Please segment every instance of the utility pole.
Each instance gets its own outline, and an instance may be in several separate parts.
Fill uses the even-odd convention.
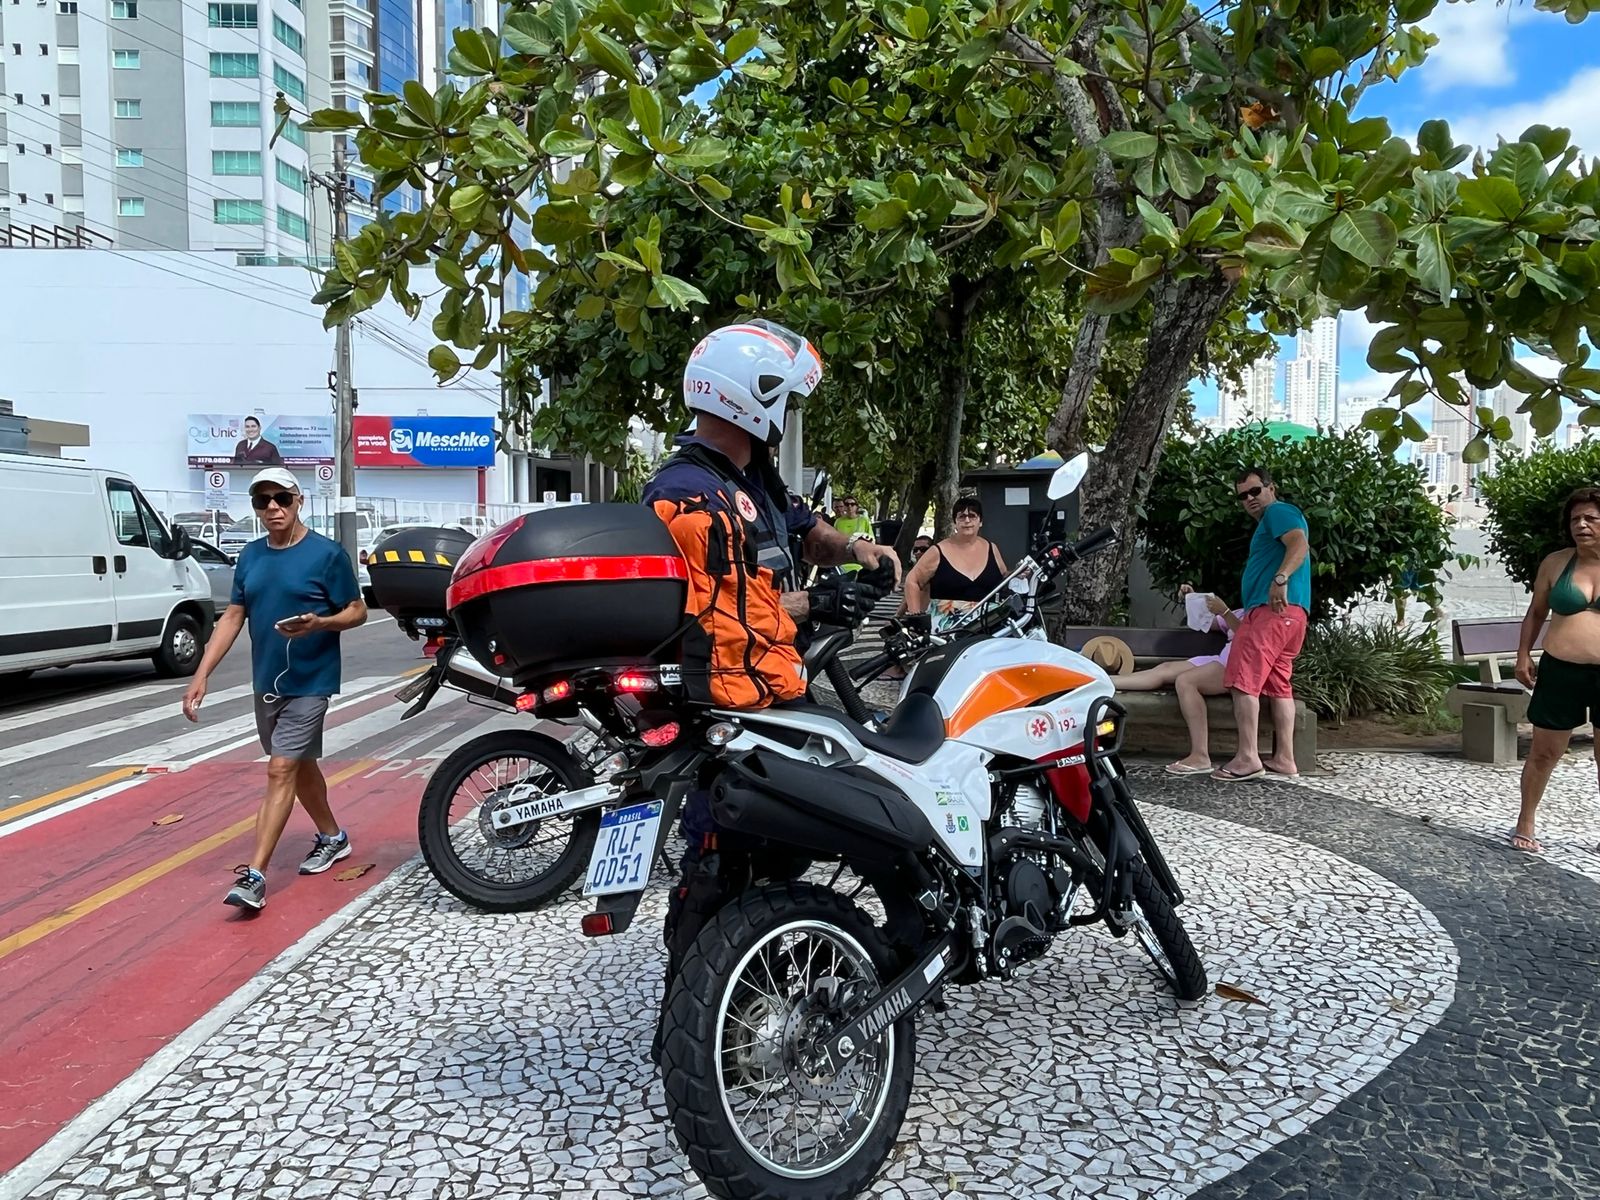
[[[335,398],[336,469],[338,494],[336,523],[337,539],[354,565],[359,559],[353,431],[353,418],[357,400],[353,380],[351,320],[347,318],[336,327],[335,370],[331,388]],[[337,132],[334,137],[332,174],[327,176],[313,175],[313,181],[328,192],[332,209],[335,245],[348,238],[348,200],[353,191],[347,169],[345,135]]]

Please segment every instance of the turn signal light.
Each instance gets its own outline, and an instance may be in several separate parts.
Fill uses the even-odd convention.
[[[1100,723],[1097,727],[1096,732],[1099,737],[1110,737],[1114,735],[1116,731],[1115,721],[1107,720]]]
[[[738,727],[730,723],[722,722],[712,726],[706,731],[705,739],[708,744],[714,747],[721,747],[726,745],[738,735]]]
[[[675,722],[670,722],[641,732],[641,740],[648,746],[654,748],[666,747],[676,741],[681,731],[679,723]]]
[[[583,916],[580,922],[581,931],[584,936],[595,937],[608,935],[613,932],[613,925],[611,913],[591,913]]]
[[[520,712],[529,712],[536,709],[539,699],[537,693],[529,692],[518,696],[515,701],[515,708]]]
[[[542,694],[543,704],[553,704],[568,698],[572,692],[572,684],[567,681],[560,681],[545,688]]]

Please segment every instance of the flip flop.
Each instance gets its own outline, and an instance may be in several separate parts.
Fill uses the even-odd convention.
[[[1541,853],[1543,849],[1541,841],[1534,837],[1513,833],[1510,837],[1510,844],[1513,848],[1523,852],[1532,853]]]
[[[1211,773],[1215,769],[1210,766],[1197,767],[1178,763],[1172,763],[1163,767],[1166,774],[1177,776],[1184,776],[1206,774]]]
[[[1235,773],[1225,768],[1218,768],[1211,773],[1211,778],[1218,781],[1232,783],[1253,780],[1263,778],[1266,774],[1265,769],[1259,769],[1251,773]]]

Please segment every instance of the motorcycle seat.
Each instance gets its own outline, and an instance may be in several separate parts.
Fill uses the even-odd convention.
[[[932,756],[946,740],[944,717],[936,701],[926,693],[909,695],[895,710],[880,733],[852,720],[838,709],[812,704],[786,704],[784,709],[794,711],[810,711],[826,715],[847,729],[864,746],[878,753],[907,763],[920,764]]]

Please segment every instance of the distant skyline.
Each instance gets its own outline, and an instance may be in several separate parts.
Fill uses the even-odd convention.
[[[1446,118],[1457,141],[1493,148],[1497,134],[1513,139],[1534,123],[1571,128],[1575,144],[1593,155],[1600,152],[1600,14],[1577,26],[1568,24],[1562,14],[1541,12],[1526,4],[1441,3],[1424,25],[1440,39],[1424,65],[1408,72],[1399,82],[1371,87],[1355,115],[1387,117],[1396,134],[1412,138],[1423,120]],[[1366,363],[1366,350],[1376,327],[1359,311],[1340,315],[1338,396],[1385,395],[1394,377],[1374,374]],[[1216,415],[1218,391],[1212,382],[1196,380],[1191,386],[1198,418]],[[1295,358],[1295,337],[1276,338],[1280,363]]]

